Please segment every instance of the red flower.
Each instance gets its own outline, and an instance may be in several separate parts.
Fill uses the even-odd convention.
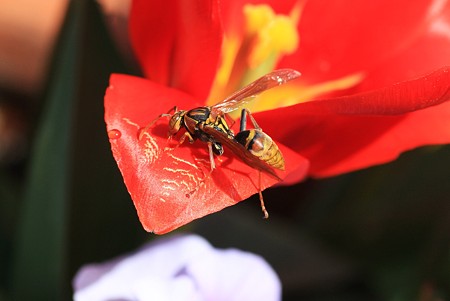
[[[203,142],[187,143],[174,149],[176,142],[167,140],[167,119],[161,119],[138,140],[140,130],[156,117],[176,105],[182,110],[217,102],[246,82],[276,68],[295,68],[303,73],[299,79],[265,93],[252,104],[252,111],[260,126],[277,142],[286,159],[286,172],[280,174],[286,184],[295,183],[308,176],[321,177],[334,175],[394,160],[401,152],[423,145],[450,143],[450,68],[444,66],[450,65],[450,4],[445,1],[379,1],[375,3],[320,0],[308,1],[268,1],[270,6],[251,6],[242,1],[231,1],[221,4],[211,0],[178,2],[148,1],[141,0],[133,3],[130,21],[130,32],[135,51],[147,79],[114,74],[105,97],[106,120],[113,152],[145,229],[157,233],[165,233],[193,220],[236,203],[257,192],[258,172],[238,160],[226,149],[223,158],[216,158],[217,168],[209,175],[208,150]],[[276,181],[264,175],[262,189],[273,185]]]

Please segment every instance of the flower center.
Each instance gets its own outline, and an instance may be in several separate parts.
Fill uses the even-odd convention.
[[[300,38],[297,28],[305,0],[299,0],[288,15],[276,14],[270,6],[265,4],[256,5],[248,4],[244,5],[242,10],[244,18],[244,32],[231,31],[225,33],[222,45],[222,59],[207,101],[207,105],[213,105],[239,89],[260,77],[274,70],[281,58],[296,51],[300,42]],[[362,71],[332,80],[311,85],[299,80],[291,82],[269,90],[257,97],[257,101],[250,102],[247,106],[252,112],[262,111],[295,104],[313,99],[331,92],[350,88],[358,84],[365,77]],[[294,69],[298,66],[290,66]]]
[[[278,60],[284,55],[295,52],[299,43],[299,36],[297,30],[297,18],[284,15],[276,15],[270,6],[266,5],[251,5],[244,6],[244,13],[246,22],[247,34],[247,38],[253,41],[253,47],[249,55],[247,63],[252,70],[262,65],[266,68],[272,67],[267,72],[273,69]]]
[[[222,45],[222,62],[217,74],[207,103],[211,105],[224,98],[240,88],[263,75],[272,71],[280,59],[285,55],[290,54],[296,51],[299,43],[299,37],[297,29],[297,24],[299,19],[301,7],[299,1],[289,15],[276,14],[270,6],[265,4],[258,5],[246,4],[243,8],[243,13],[245,24],[245,28],[243,33],[239,33],[227,32]]]

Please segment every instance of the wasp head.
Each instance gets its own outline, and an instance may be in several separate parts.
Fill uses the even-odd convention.
[[[173,136],[174,135],[180,130],[183,125],[183,122],[184,116],[186,113],[186,111],[181,110],[176,112],[175,112],[170,119],[169,124],[169,136]]]

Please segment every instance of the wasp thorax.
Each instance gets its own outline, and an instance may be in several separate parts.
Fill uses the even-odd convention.
[[[180,110],[182,111],[178,111],[175,113],[174,114],[169,121],[169,135],[171,136],[176,134],[180,129],[182,127],[184,115],[186,114],[186,111]]]

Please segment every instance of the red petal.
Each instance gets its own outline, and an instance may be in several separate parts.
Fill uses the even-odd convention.
[[[362,83],[357,89],[361,91],[366,91],[374,89],[407,79],[417,77],[418,75],[425,74],[442,67],[450,65],[450,22],[443,17],[437,19],[427,29],[423,34],[410,43],[406,49],[386,59],[370,71]],[[446,17],[450,19],[450,5],[448,5]]]
[[[125,183],[132,197],[142,225],[146,230],[160,234],[168,232],[193,220],[235,204],[257,192],[258,172],[249,166],[236,159],[225,148],[225,155],[216,160],[217,168],[209,175],[210,165],[206,144],[197,141],[192,146],[187,143],[171,150],[177,144],[175,141],[169,142],[167,138],[167,119],[162,119],[146,132],[141,140],[137,139],[140,129],[161,113],[176,105],[186,109],[192,108],[195,104],[191,97],[176,90],[161,86],[140,78],[116,74],[111,77],[110,84],[105,97],[105,119],[113,153],[124,178]],[[284,154],[287,168],[286,173],[296,172],[297,179],[305,176],[309,164],[305,159],[282,145],[278,145]],[[276,183],[277,181],[263,174],[262,181],[263,189]]]
[[[334,175],[394,160],[402,152],[422,145],[450,143],[450,68],[446,67],[419,79],[401,83],[380,90],[339,98],[313,101],[262,113],[255,114],[260,125],[267,131],[276,128],[272,136],[311,161],[311,175],[321,177]],[[293,121],[282,127],[273,124],[274,118]]]
[[[321,82],[362,71],[369,72],[383,63],[386,68],[384,73],[390,85],[399,80],[405,80],[433,70],[439,67],[450,63],[449,55],[439,58],[447,63],[436,66],[434,62],[436,58],[428,55],[440,53],[448,53],[450,46],[448,34],[444,38],[447,42],[438,41],[427,37],[436,35],[433,29],[442,17],[449,14],[449,4],[442,1],[426,0],[410,1],[406,0],[392,1],[375,1],[369,2],[356,0],[344,1],[314,0],[316,1],[307,1],[300,20],[299,31],[301,40],[299,49],[294,55],[287,57],[280,63],[280,67],[296,68],[303,73],[302,80],[309,82]],[[420,47],[413,59],[397,62],[396,59],[400,59],[416,47]],[[399,76],[391,78],[390,73],[391,69]],[[381,87],[385,83],[373,87]],[[421,44],[417,45],[419,39]],[[448,50],[439,49],[443,47]]]
[[[130,34],[136,55],[147,77],[159,83],[176,88],[202,99],[206,99],[217,69],[221,49],[222,37],[222,30],[216,1],[206,0],[178,1],[137,0],[133,2],[130,17]]]

